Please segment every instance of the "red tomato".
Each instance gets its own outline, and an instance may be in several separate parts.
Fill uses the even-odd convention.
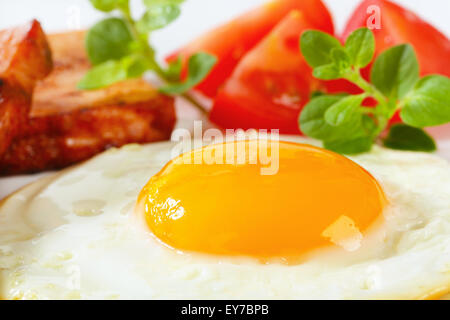
[[[318,83],[312,76],[312,72],[300,52],[299,45],[299,37],[304,30],[314,28],[313,24],[305,19],[305,15],[298,11],[292,11],[252,50],[243,57],[231,76],[217,95],[209,118],[217,124],[225,128],[247,128],[280,129],[280,133],[293,134],[299,134],[298,116],[302,107],[309,99],[310,94]]]
[[[311,23],[314,28],[323,30],[333,34],[334,30],[333,23],[329,13],[321,0],[275,0],[244,14],[228,23],[217,28],[202,36],[167,58],[168,61],[174,61],[180,54],[184,61],[195,52],[202,51],[210,53],[214,55],[218,58],[218,62],[211,72],[202,83],[199,84],[196,89],[209,97],[214,97],[218,89],[231,74],[241,58],[272,30],[274,26],[292,10],[300,10]]]
[[[390,47],[404,43],[410,43],[414,48],[419,62],[421,75],[434,74],[439,73],[450,77],[450,65],[448,62],[450,55],[450,41],[446,36],[412,12],[398,5],[386,0],[365,0],[356,9],[348,21],[342,36],[343,43],[351,32],[360,27],[377,27],[378,22],[380,28],[371,29],[374,33],[376,41],[376,50],[375,57]],[[325,85],[328,92],[339,92],[343,91],[351,93],[357,93],[362,91],[360,89],[344,80],[329,81]],[[366,79],[370,79],[370,74],[371,64],[362,70],[362,74]],[[393,123],[401,121],[397,113],[390,122]],[[375,105],[374,101],[370,101],[367,105]]]
[[[450,41],[446,36],[412,12],[398,5],[386,0],[366,0],[361,3],[349,20],[343,34],[342,38],[346,39],[351,32],[360,27],[367,26],[376,26],[377,13],[370,6],[375,6],[379,8],[379,29],[373,29],[376,40],[376,56],[391,46],[405,43],[410,43],[414,47],[420,66],[421,75],[437,73],[450,76],[450,65],[448,62],[450,55]],[[364,76],[368,76],[370,67],[364,70]]]

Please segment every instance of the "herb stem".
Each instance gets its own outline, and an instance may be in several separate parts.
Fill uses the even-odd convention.
[[[374,134],[375,137],[385,130],[389,122],[389,120],[392,116],[396,109],[395,105],[391,106],[389,102],[385,96],[376,88],[362,77],[359,70],[352,70],[345,78],[359,87],[366,92],[367,95],[373,97],[377,101],[379,105],[375,108],[371,108],[372,113],[376,119],[378,123],[378,127]],[[365,113],[370,113],[369,111],[364,109]]]
[[[167,84],[169,82],[166,75],[164,71],[160,66],[155,60],[153,55],[151,56],[147,56],[148,59],[152,66],[154,71],[159,77],[159,78]],[[193,96],[186,92],[181,94],[181,96],[199,110],[202,114],[207,114],[208,112],[207,111],[202,104],[197,101]]]
[[[165,83],[169,83],[166,74],[163,69],[156,60],[154,51],[151,47],[148,42],[148,37],[142,37],[136,27],[136,24],[133,18],[132,18],[129,6],[127,6],[120,9],[126,22],[133,37],[141,46],[143,50],[143,54],[147,60],[149,64],[153,70]],[[180,95],[190,103],[198,109],[201,113],[206,114],[208,113],[202,104],[196,100],[193,96],[188,93],[184,93]]]
[[[133,37],[136,41],[140,41],[141,38],[139,33],[137,29],[134,21],[131,15],[129,7],[125,7],[121,9],[121,11],[126,22]]]
[[[192,95],[186,92],[180,95],[195,107],[203,114],[208,114],[208,112],[204,107],[204,106],[197,101]]]
[[[352,70],[346,78],[348,80],[354,83],[355,84],[376,100],[377,100],[378,103],[384,107],[386,107],[387,101],[385,96],[377,89],[363,78],[360,73],[359,70]]]

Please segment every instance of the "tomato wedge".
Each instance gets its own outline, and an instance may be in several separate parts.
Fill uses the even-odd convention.
[[[332,34],[334,30],[332,19],[327,9],[321,0],[275,0],[244,14],[228,23],[217,28],[198,38],[188,45],[167,58],[169,62],[175,60],[180,55],[184,62],[194,53],[200,51],[207,52],[214,55],[218,58],[218,62],[211,72],[202,83],[199,84],[196,89],[209,97],[214,97],[218,89],[231,74],[241,58],[272,30],[277,23],[282,19],[292,10],[297,10],[301,11],[306,19],[311,22],[313,28],[326,31]]]
[[[232,75],[217,95],[210,116],[211,121],[225,128],[233,128],[280,129],[280,133],[291,134],[299,134],[298,117],[302,107],[309,99],[310,94],[320,83],[312,77],[312,71],[304,59],[299,48],[299,37],[303,31],[314,27],[300,11],[292,11],[252,50],[242,58]]]
[[[421,75],[425,75],[433,73],[437,73],[450,76],[450,65],[448,62],[450,55],[450,41],[445,35],[411,11],[389,1],[385,0],[366,0],[361,3],[348,21],[342,36],[345,40],[351,32],[360,27],[369,26],[380,27],[373,30],[376,40],[376,55],[392,46],[404,43],[410,43],[415,49],[420,65]],[[377,6],[379,9],[379,25],[372,19],[377,18],[376,10]],[[363,73],[367,76],[370,68],[366,68]]]
[[[448,38],[434,27],[423,20],[414,13],[396,4],[386,0],[364,0],[356,9],[348,21],[341,38],[343,43],[351,32],[360,27],[376,27],[373,30],[376,41],[376,48],[375,57],[390,47],[404,43],[409,43],[414,47],[419,63],[422,76],[429,74],[442,74],[450,77],[450,65],[448,62],[450,55],[450,42]],[[328,92],[342,92],[357,93],[361,91],[358,87],[344,80],[337,80],[324,83]],[[369,80],[371,65],[361,71],[363,76]],[[402,121],[397,113],[390,122],[392,123]],[[364,104],[375,105],[375,101],[371,100]],[[379,21],[373,20],[379,18]]]
[[[376,40],[376,51],[375,56],[392,46],[404,43],[410,43],[414,48],[420,64],[421,75],[434,74],[439,73],[450,77],[450,66],[447,62],[450,55],[450,41],[446,36],[412,12],[396,4],[386,0],[365,0],[358,6],[349,19],[342,35],[342,42],[344,42],[351,32],[361,27],[376,27],[373,30]],[[357,87],[343,80],[329,81],[325,85],[329,92],[338,92],[343,91],[351,93],[355,93],[360,92]],[[363,77],[369,79],[371,65],[362,70]],[[379,21],[373,20],[379,18]]]

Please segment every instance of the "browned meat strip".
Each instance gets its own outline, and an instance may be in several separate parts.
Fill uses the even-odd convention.
[[[76,84],[90,67],[84,48],[84,32],[72,32],[48,36],[54,61],[54,68],[50,75],[37,84],[33,96],[32,105],[27,124],[16,136],[11,145],[0,161],[0,174],[4,175],[33,172],[61,168],[89,158],[110,147],[134,142],[143,143],[164,140],[169,138],[176,121],[173,98],[161,95],[156,89],[141,79],[135,79],[124,81],[103,89],[91,91],[83,91],[76,89]]]

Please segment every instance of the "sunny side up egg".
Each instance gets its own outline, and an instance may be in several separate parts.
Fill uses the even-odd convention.
[[[296,137],[284,137],[279,147],[279,169],[275,175],[261,175],[258,166],[245,164],[229,165],[217,146],[210,146],[170,160],[174,143],[160,143],[143,146],[132,145],[109,151],[83,164],[43,179],[25,188],[3,201],[0,207],[0,297],[8,299],[119,299],[132,298],[143,299],[387,299],[434,298],[445,295],[450,290],[450,164],[434,155],[394,151],[376,147],[372,152],[349,159],[307,144],[316,142]],[[223,164],[186,164],[186,160],[203,157],[207,152],[222,160]],[[233,145],[238,151],[240,143],[248,149],[250,143],[240,141]]]
[[[360,231],[366,230],[381,214],[386,203],[386,199],[377,181],[366,171],[352,161],[335,153],[309,145],[286,142],[259,144],[257,140],[247,141],[235,141],[213,145],[184,154],[171,161],[147,183],[139,198],[139,211],[143,211],[152,232],[166,244],[181,250],[228,256],[244,256],[262,259],[278,258],[289,261],[297,260],[310,251],[330,244],[329,239],[336,241],[359,242]],[[264,174],[264,169],[268,166],[259,154],[273,155],[278,167],[269,174]],[[242,162],[238,164],[237,155],[243,155]]]

